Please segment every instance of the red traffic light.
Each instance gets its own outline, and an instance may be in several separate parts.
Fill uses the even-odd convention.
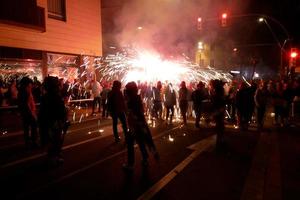
[[[298,53],[296,52],[291,52],[290,55],[291,58],[296,58],[298,55]]]
[[[222,19],[226,19],[227,17],[227,13],[223,13],[222,15]]]
[[[227,13],[223,13],[221,16],[221,25],[222,27],[226,27],[227,25]]]
[[[198,30],[202,30],[202,18],[200,17],[199,16],[197,20],[198,24],[197,22],[197,28]]]

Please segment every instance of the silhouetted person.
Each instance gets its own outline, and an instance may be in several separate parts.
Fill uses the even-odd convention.
[[[36,103],[40,103],[41,99],[42,91],[42,86],[41,82],[36,78],[38,77],[34,77],[33,83],[33,87],[32,91],[34,98],[34,99]]]
[[[157,86],[152,88],[153,107],[152,110],[152,116],[157,119],[161,119],[162,117],[162,98],[161,94],[162,84],[159,80],[157,83]]]
[[[126,139],[128,154],[128,164],[123,165],[124,169],[129,170],[133,170],[134,158],[134,141],[136,141],[140,149],[142,156],[142,162],[143,166],[148,166],[148,153],[146,147],[148,145],[149,150],[153,152],[157,159],[158,154],[152,138],[151,133],[144,116],[144,110],[141,98],[138,94],[138,88],[135,82],[129,82],[126,86],[125,92],[127,103],[127,115],[129,130],[129,132],[125,135]]]
[[[200,126],[200,120],[202,108],[202,100],[206,99],[205,98],[205,93],[204,89],[205,85],[204,83],[200,81],[197,85],[197,87],[195,91],[193,91],[191,97],[193,101],[193,108],[196,116],[195,121],[195,125],[198,129]]]
[[[170,115],[169,123],[172,124],[172,120],[174,115],[174,107],[176,104],[176,94],[174,89],[171,83],[169,83],[164,93],[165,97],[164,106],[165,104],[166,112],[166,120],[168,123],[168,119]]]
[[[284,124],[285,117],[284,112],[285,104],[286,106],[287,102],[285,98],[284,97],[284,91],[283,84],[280,82],[279,81],[276,85],[276,88],[272,96],[273,100],[273,103],[275,115],[275,124],[279,126]]]
[[[267,84],[266,84],[263,82],[261,82],[255,93],[254,99],[255,101],[257,112],[257,127],[259,131],[263,128],[265,114],[268,101],[269,95],[269,93],[267,89]]]
[[[183,124],[186,125],[187,123],[187,118],[188,102],[188,92],[189,92],[186,86],[186,85],[185,81],[182,81],[180,85],[180,88],[178,93],[179,97],[179,106],[182,118],[183,118]]]
[[[225,106],[226,102],[225,101],[224,90],[222,81],[218,80],[215,80],[211,81],[211,100],[213,112],[213,115],[216,125],[217,138],[216,143],[216,150],[218,151],[223,149],[225,144],[224,139],[224,124]]]
[[[28,147],[32,146],[33,148],[37,147],[37,142],[36,144],[37,136],[37,120],[36,107],[34,99],[32,93],[32,86],[33,82],[30,78],[26,77],[23,77],[20,83],[20,88],[18,94],[18,106],[21,116],[23,123],[24,138],[26,146]],[[31,129],[31,134],[29,134],[29,129]],[[30,140],[32,143],[30,144]]]
[[[117,127],[118,122],[118,118],[119,119],[122,125],[123,131],[126,136],[127,131],[126,116],[125,112],[126,110],[124,97],[121,91],[121,82],[116,80],[116,81],[113,82],[112,90],[108,93],[108,102],[107,100],[108,107],[108,111],[109,111],[112,118],[113,124],[113,132],[115,139],[116,142],[119,142],[120,140]]]
[[[236,98],[237,88],[237,84],[234,80],[233,82],[231,82],[228,93],[227,100],[228,111],[230,116],[230,120],[232,123],[236,123]]]
[[[296,95],[296,92],[294,88],[293,87],[293,82],[291,81],[287,83],[286,82],[283,94],[283,96],[285,100],[286,104],[284,108],[284,111],[285,125],[289,125],[290,121],[290,115],[292,107],[292,104],[294,99]]]
[[[103,85],[103,89],[100,95],[101,97],[102,113],[102,118],[106,118],[108,117],[107,104],[108,94],[110,91],[110,89],[108,83],[104,83]]]
[[[249,88],[245,82],[242,82],[238,91],[237,90],[236,99],[236,103],[238,118],[238,123],[241,129],[244,130],[248,130],[249,123],[251,119],[252,113],[251,114],[252,109],[250,105],[253,100],[254,102],[254,96],[251,95]]]
[[[63,143],[63,136],[64,132],[65,124],[67,120],[67,113],[61,93],[59,85],[59,79],[56,77],[49,76],[45,78],[43,85],[45,93],[42,97],[40,107],[39,119],[41,128],[41,133],[42,142],[45,144],[49,143],[48,154],[49,157],[54,164],[57,164],[63,162],[61,154],[61,150]],[[44,139],[49,141],[43,141]]]
[[[15,79],[13,80],[12,81],[10,85],[7,93],[9,93],[8,97],[9,105],[17,105],[18,99],[17,101],[18,97],[18,94],[17,83]]]

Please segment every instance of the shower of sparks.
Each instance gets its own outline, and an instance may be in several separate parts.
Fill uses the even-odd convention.
[[[131,50],[126,49],[125,51],[119,52],[115,54],[108,55],[103,61],[104,66],[100,68],[99,73],[104,77],[102,78],[109,81],[114,80],[119,80],[124,83],[131,81],[138,81],[150,83],[154,83],[158,81],[166,82],[170,82],[174,84],[177,84],[184,80],[184,81],[189,82],[197,82],[202,81],[206,83],[213,79],[220,79],[226,81],[230,81],[232,77],[230,74],[226,74],[218,71],[210,67],[205,68],[201,68],[197,65],[189,61],[184,57],[180,60],[169,60],[161,58],[158,54],[145,50]]]

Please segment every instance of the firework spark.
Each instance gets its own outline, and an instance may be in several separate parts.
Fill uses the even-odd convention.
[[[179,83],[183,80],[187,82],[197,82],[202,81],[207,83],[210,79],[221,79],[227,81],[231,81],[231,75],[220,72],[214,69],[209,67],[205,68],[201,68],[186,59],[186,57],[180,60],[171,60],[163,59],[157,54],[149,51],[143,50],[137,50],[135,51],[131,49],[130,51],[126,51],[115,53],[117,54],[109,55],[103,61],[104,65],[99,71],[103,78],[107,80],[120,80],[124,83],[131,81],[139,81],[143,82],[154,83],[157,81],[170,82],[175,84]]]

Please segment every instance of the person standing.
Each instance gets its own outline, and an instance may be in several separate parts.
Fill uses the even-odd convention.
[[[273,94],[272,95],[273,104],[274,108],[275,116],[275,125],[280,126],[284,125],[285,117],[284,112],[284,108],[287,103],[286,99],[284,97],[284,91],[283,84],[280,82],[279,81],[276,85],[276,88]]]
[[[238,119],[238,124],[242,131],[243,130],[248,130],[249,123],[251,119],[251,114],[250,114],[252,109],[251,106],[250,107],[252,101],[254,101],[254,95],[252,96],[246,82],[241,82],[239,89],[236,94],[236,104]]]
[[[168,122],[168,119],[170,115],[170,119],[169,124],[172,124],[172,120],[174,115],[174,107],[176,104],[176,94],[171,83],[170,82],[167,86],[166,91],[165,89],[164,95],[165,99],[164,104],[166,108],[166,122]],[[171,111],[171,115],[170,113]]]
[[[157,86],[152,88],[152,97],[153,101],[152,116],[157,119],[162,119],[162,96],[161,92],[162,88],[162,84],[161,81],[158,81],[157,84]]]
[[[146,147],[153,153],[156,159],[158,158],[158,153],[154,144],[151,133],[146,121],[144,114],[144,110],[142,101],[140,95],[138,95],[138,88],[136,82],[129,82],[126,86],[125,92],[127,103],[127,117],[128,121],[129,131],[125,136],[127,145],[128,155],[128,159],[127,163],[122,166],[126,170],[132,170],[134,163],[134,141],[136,141],[140,149],[142,156],[142,163],[145,168],[148,164],[148,153]]]
[[[21,116],[23,122],[23,126],[25,145],[28,147],[32,146],[30,147],[34,148],[38,147],[37,142],[37,118],[36,107],[34,99],[32,93],[32,87],[33,81],[29,78],[24,76],[20,82],[20,88],[18,94],[18,106]],[[31,134],[29,134],[29,129],[31,129]],[[31,140],[31,145],[30,143]]]
[[[100,95],[101,97],[102,113],[102,118],[107,118],[108,116],[107,106],[107,102],[108,94],[110,91],[108,83],[103,83],[103,89]]]
[[[95,113],[95,108],[98,103],[98,111],[100,114],[101,104],[101,99],[100,95],[102,90],[102,88],[100,84],[96,79],[95,77],[91,80],[90,84],[89,88],[90,88],[92,93],[93,99],[92,111],[92,115],[96,114]]]
[[[125,104],[125,100],[123,95],[121,91],[121,82],[116,80],[113,82],[112,89],[108,94],[107,108],[112,118],[113,124],[113,132],[115,139],[116,142],[119,142],[120,140],[117,127],[118,123],[118,119],[119,119],[122,125],[123,130],[125,137],[127,133],[127,127],[125,109],[126,109]]]
[[[211,100],[213,112],[213,117],[216,124],[217,139],[216,140],[216,149],[218,153],[221,150],[225,147],[224,134],[225,125],[224,127],[225,106],[226,104],[224,92],[223,83],[221,80],[212,80],[210,84],[211,84]]]
[[[63,133],[65,128],[65,124],[67,121],[67,110],[64,103],[61,93],[59,85],[59,80],[57,77],[49,76],[44,79],[43,87],[45,92],[41,99],[39,118],[40,125],[41,129],[41,133],[40,134],[43,139],[43,146],[49,142],[48,155],[53,164],[58,164],[64,161],[61,155],[61,150],[63,143]],[[44,140],[47,139],[47,141]]]
[[[257,130],[259,131],[263,128],[265,112],[266,112],[266,108],[269,96],[269,93],[267,89],[267,84],[266,84],[262,81],[261,81],[258,88],[257,89],[254,96],[254,99],[257,111]]]
[[[191,96],[193,101],[193,108],[195,112],[196,117],[195,120],[195,127],[199,128],[200,126],[200,121],[202,105],[202,100],[206,99],[205,98],[205,95],[204,90],[205,85],[204,83],[200,81],[197,85],[197,89],[194,91],[193,91]]]
[[[187,123],[187,117],[188,101],[188,89],[187,89],[185,81],[182,81],[180,85],[179,94],[179,106],[182,118],[183,118],[183,124],[186,125]]]
[[[15,79],[13,79],[8,91],[9,95],[9,104],[12,105],[17,105],[18,91],[17,87],[17,83]]]

